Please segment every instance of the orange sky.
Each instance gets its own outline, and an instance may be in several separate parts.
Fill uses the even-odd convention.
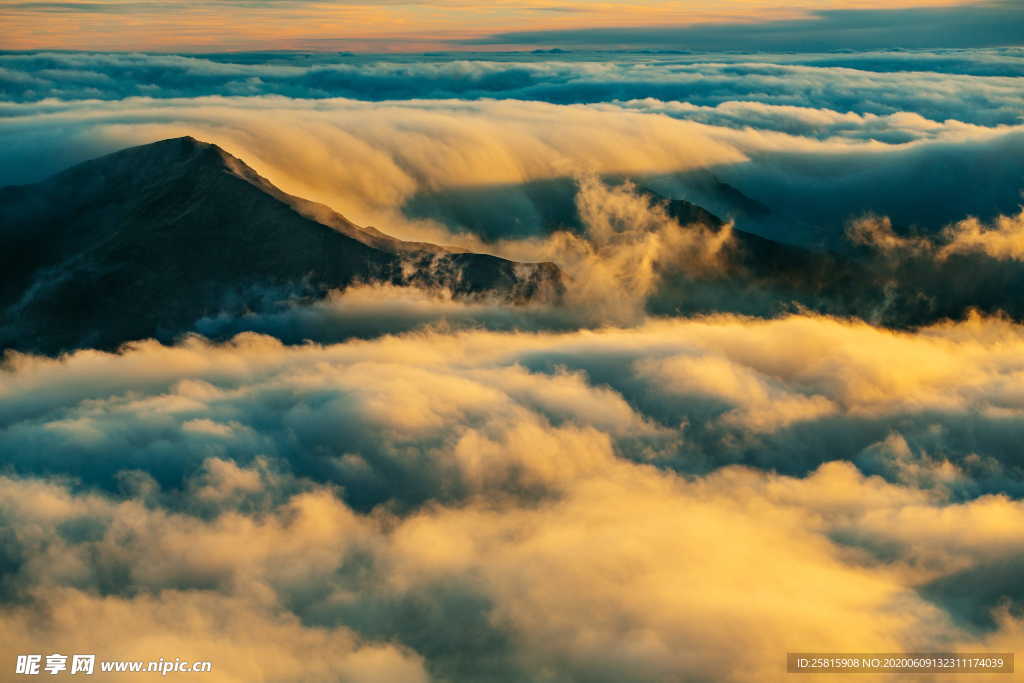
[[[377,51],[452,49],[451,41],[479,38],[506,31],[633,26],[662,26],[720,22],[751,22],[804,17],[812,10],[847,9],[885,9],[966,4],[959,0],[659,0],[613,2],[606,0],[443,0],[417,1],[385,0],[347,0],[330,2],[302,0],[212,0],[205,2],[173,0],[0,0],[0,49],[152,50],[156,51],[281,49]]]

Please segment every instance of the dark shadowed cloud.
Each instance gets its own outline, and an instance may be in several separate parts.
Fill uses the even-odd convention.
[[[530,100],[567,104],[648,99],[711,106],[737,101],[883,115],[907,110],[936,121],[952,119],[988,125],[1019,122],[1024,53],[1016,48],[981,50],[927,50],[808,55],[718,54],[666,55],[620,54],[466,56],[381,58],[311,54],[157,55],[130,53],[0,53],[0,96],[9,101],[25,102],[46,99],[118,99],[134,96],[167,97],[279,95],[307,99],[342,97],[374,101],[417,98],[473,99],[492,98]]]

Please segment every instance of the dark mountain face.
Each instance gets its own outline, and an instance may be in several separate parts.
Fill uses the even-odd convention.
[[[314,297],[361,280],[446,287],[462,298],[489,293],[514,302],[558,296],[562,285],[559,270],[552,264],[519,264],[489,255],[451,252],[433,245],[403,242],[371,229],[361,229],[327,207],[285,194],[221,148],[186,136],[129,149],[78,165],[36,185],[0,188],[0,270],[5,274],[0,281],[0,347],[51,352],[86,346],[111,349],[128,340],[151,337],[170,339],[188,330],[197,319],[222,312],[252,310],[285,297]]]

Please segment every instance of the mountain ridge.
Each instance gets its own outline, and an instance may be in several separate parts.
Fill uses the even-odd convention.
[[[515,302],[559,297],[562,287],[560,270],[551,263],[517,263],[491,255],[452,251],[435,245],[404,242],[373,229],[363,229],[326,206],[284,193],[239,159],[217,146],[185,136],[134,147],[81,163],[36,184],[0,188],[0,237],[5,245],[0,261],[6,275],[0,284],[0,310],[4,310],[0,347],[51,353],[86,346],[113,348],[128,340],[149,337],[172,341],[199,318],[228,310],[242,311],[269,306],[283,298],[314,298],[362,280],[447,288],[460,297],[491,295]]]

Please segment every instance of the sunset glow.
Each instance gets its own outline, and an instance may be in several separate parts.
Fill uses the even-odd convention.
[[[461,0],[350,2],[324,2],[296,0],[184,2],[180,0],[63,0],[59,2],[4,0],[0,3],[0,49],[20,50],[37,49],[90,50],[102,45],[104,49],[162,51],[201,50],[293,50],[378,52],[482,49],[479,42],[504,33],[630,27],[656,27],[754,23],[813,19],[820,12],[838,10],[885,10],[966,5],[958,0],[846,0],[783,2],[776,0],[652,0],[645,2],[604,2],[592,0],[496,0],[484,3]],[[522,49],[525,45],[501,39],[485,45],[484,49]]]

